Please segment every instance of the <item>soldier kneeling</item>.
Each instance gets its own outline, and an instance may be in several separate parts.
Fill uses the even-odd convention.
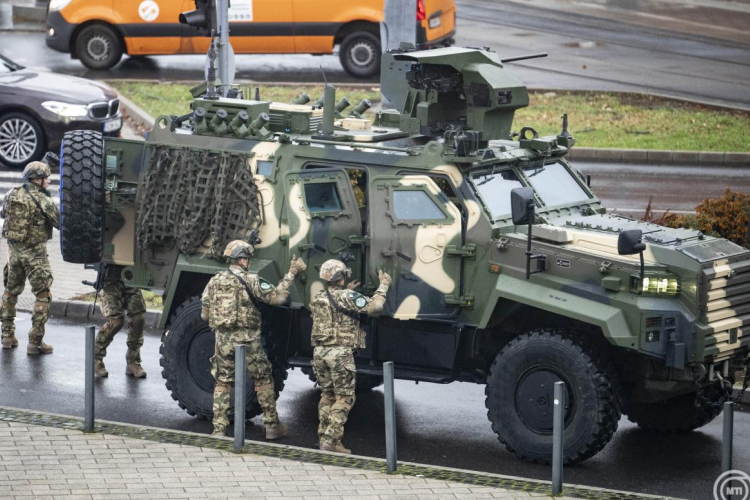
[[[289,271],[275,288],[271,284],[247,270],[254,249],[249,243],[237,239],[227,245],[224,254],[230,261],[229,269],[218,273],[210,280],[202,296],[202,309],[201,316],[215,332],[216,340],[215,355],[211,358],[212,374],[216,380],[213,405],[213,436],[224,436],[229,422],[228,415],[230,407],[230,388],[235,379],[235,346],[242,344],[247,344],[247,369],[253,379],[258,402],[262,408],[266,439],[272,440],[285,436],[287,427],[279,422],[271,365],[261,343],[261,314],[257,304],[261,302],[273,305],[284,305],[289,297],[289,288],[299,272],[306,269],[305,262],[293,256]],[[234,425],[244,425],[237,421]]]
[[[344,428],[349,413],[355,401],[356,373],[353,350],[365,347],[365,333],[360,326],[360,313],[375,314],[382,312],[391,278],[386,272],[378,271],[380,285],[371,299],[355,291],[360,282],[354,281],[344,288],[345,278],[351,277],[351,270],[341,261],[332,259],[325,262],[320,269],[320,278],[326,282],[325,288],[316,295],[310,305],[313,324],[311,339],[314,349],[312,366],[322,391],[318,409],[319,419],[318,437],[320,450],[344,453],[352,453],[342,443]]]

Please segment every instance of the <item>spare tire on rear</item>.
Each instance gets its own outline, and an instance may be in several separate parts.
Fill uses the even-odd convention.
[[[102,134],[86,130],[66,132],[62,142],[60,160],[60,232],[61,252],[64,260],[71,263],[88,264],[101,262],[103,250],[104,206],[104,144]]]

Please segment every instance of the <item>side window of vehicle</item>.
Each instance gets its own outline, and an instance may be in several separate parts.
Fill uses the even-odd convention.
[[[306,205],[311,215],[312,214],[337,213],[342,211],[343,207],[339,193],[335,182],[316,182],[314,183],[306,183],[304,186],[304,193]]]
[[[435,221],[444,220],[448,217],[435,201],[431,198],[427,192],[421,189],[401,189],[393,191],[392,195],[393,209],[393,217],[399,221],[421,221],[428,220]]]

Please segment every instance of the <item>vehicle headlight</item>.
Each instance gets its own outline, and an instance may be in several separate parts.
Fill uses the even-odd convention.
[[[75,104],[53,101],[42,102],[42,106],[49,111],[64,117],[80,117],[87,116],[88,112],[86,105]]]
[[[639,294],[666,295],[677,295],[680,290],[679,277],[672,275],[647,275],[641,280],[640,276],[632,276],[630,291]]]
[[[72,0],[51,0],[49,4],[49,11],[57,11],[62,9],[68,5]]]

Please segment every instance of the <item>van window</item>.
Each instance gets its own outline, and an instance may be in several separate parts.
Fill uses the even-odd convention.
[[[342,206],[335,182],[326,182],[324,183],[308,183],[304,185],[305,199],[308,209],[311,214],[326,212],[338,212],[342,211]]]
[[[399,220],[441,220],[447,217],[424,190],[395,190],[393,193],[393,205],[395,218]]]

